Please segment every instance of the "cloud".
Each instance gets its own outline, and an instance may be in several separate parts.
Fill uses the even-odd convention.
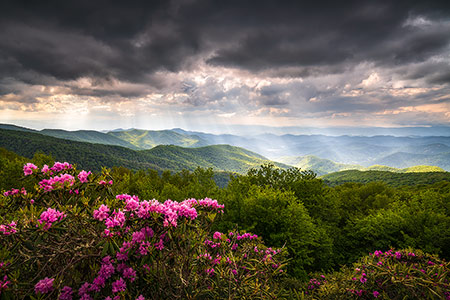
[[[100,110],[109,110],[117,115],[138,115],[142,112],[154,114],[193,115],[198,116],[202,113],[225,118],[231,122],[239,122],[248,116],[283,117],[285,122],[312,118],[356,121],[376,118],[391,122],[407,122],[399,116],[419,116],[424,123],[427,109],[436,122],[450,123],[450,117],[427,106],[447,102],[450,89],[450,5],[448,1],[346,1],[342,2],[262,1],[257,2],[189,0],[175,1],[132,1],[125,3],[102,1],[56,1],[29,3],[19,1],[3,1],[0,5],[0,100],[2,109],[26,111],[49,111],[63,106],[100,116]],[[404,111],[402,107],[419,107],[423,109]]]

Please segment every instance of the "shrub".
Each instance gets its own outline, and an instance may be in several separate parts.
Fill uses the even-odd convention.
[[[305,299],[450,299],[450,290],[449,279],[450,264],[437,258],[436,256],[425,254],[421,251],[409,249],[396,251],[392,249],[385,252],[377,251],[361,259],[351,267],[345,267],[340,271],[327,276],[323,275],[312,278],[303,288]]]
[[[138,197],[125,194],[114,196],[111,191],[114,182],[105,168],[99,175],[83,171],[79,172],[69,163],[56,163],[52,167],[44,166],[40,169],[30,163],[24,166],[26,180],[34,182],[33,190],[15,189],[5,192],[0,197],[0,294],[2,298],[69,299],[165,299],[238,298],[267,299],[278,298],[280,290],[277,286],[277,279],[285,274],[284,250],[267,248],[256,235],[234,231],[224,233],[211,231],[212,224],[222,214],[224,206],[211,199],[188,199],[181,202],[172,201],[142,200]]]

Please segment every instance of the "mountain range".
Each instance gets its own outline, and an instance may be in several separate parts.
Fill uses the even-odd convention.
[[[27,158],[32,158],[37,151],[50,155],[56,160],[74,162],[81,168],[98,171],[103,167],[123,166],[132,169],[147,169],[179,171],[184,169],[192,171],[198,167],[211,168],[217,172],[244,173],[251,168],[270,163],[282,168],[289,168],[285,164],[273,162],[258,154],[239,147],[227,145],[214,145],[195,148],[185,148],[173,145],[159,145],[148,150],[135,150],[120,146],[82,142],[57,138],[37,132],[22,130],[0,129],[0,146]]]
[[[368,167],[360,166],[362,165],[337,163],[327,159],[323,159],[312,155],[305,155],[307,156],[291,157],[283,157],[278,160],[281,162],[306,170],[312,170],[319,175],[323,175],[335,172],[350,170],[369,171],[385,171],[399,173],[407,173],[430,172],[445,172],[445,170],[436,166],[420,165],[404,168],[397,168],[384,165],[373,165]]]
[[[300,135],[286,134],[282,135],[268,134],[247,135],[213,134],[195,131],[187,131],[182,129],[162,130],[119,129],[106,132],[82,130],[76,131],[70,131],[55,129],[46,129],[39,131],[7,124],[0,124],[0,128],[18,131],[25,131],[73,141],[119,146],[134,150],[149,150],[159,145],[172,145],[187,148],[194,148],[225,144],[247,149],[255,154],[257,153],[267,160],[277,161],[285,164],[298,166],[304,169],[311,169],[319,174],[324,174],[340,170],[353,169],[363,170],[374,165],[379,165],[402,169],[420,165],[436,166],[450,172],[450,136],[387,136],[383,135],[369,136],[352,136]]]

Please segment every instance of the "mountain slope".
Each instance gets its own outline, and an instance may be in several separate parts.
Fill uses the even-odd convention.
[[[448,171],[450,170],[450,152],[447,152],[435,154],[418,154],[402,152],[397,152],[377,160],[375,164],[387,165],[398,168],[406,168],[411,167],[417,165],[431,165],[438,166]]]
[[[113,145],[125,147],[132,149],[138,150],[140,148],[128,142],[111,135],[96,131],[90,130],[69,131],[57,129],[42,129],[39,133],[50,136],[62,139],[66,139],[76,141],[94,143],[109,145]]]
[[[334,162],[330,160],[321,158],[311,155],[306,156],[292,157],[284,157],[279,159],[280,162],[300,168],[306,170],[311,170],[318,174],[319,176],[331,173],[336,172],[347,170],[374,171],[386,171],[399,173],[420,172],[444,172],[445,170],[439,167],[434,166],[420,165],[401,169],[382,165],[373,165],[368,167],[364,167],[360,165],[354,165],[338,163]]]
[[[30,158],[38,151],[52,155],[56,160],[73,162],[83,169],[98,170],[103,166],[109,167],[122,166],[133,169],[145,169],[150,168],[158,170],[166,170],[179,171],[183,169],[193,170],[198,167],[211,168],[216,171],[245,173],[249,168],[272,162],[257,154],[244,149],[227,145],[219,145],[196,148],[184,148],[176,146],[159,146],[153,149],[138,151],[118,146],[96,144],[60,139],[36,133],[0,129],[0,146],[23,156]],[[289,167],[282,164],[274,163],[280,167]]]
[[[35,130],[27,128],[14,125],[10,124],[1,124],[0,122],[0,129],[4,129],[20,131],[31,132],[37,132],[37,130]]]
[[[116,131],[108,132],[108,135],[113,136],[120,139],[128,142],[132,144],[137,147],[144,149],[149,149],[154,147],[158,145],[173,145],[185,147],[199,147],[209,145],[209,143],[197,136],[193,135],[188,135],[169,130],[165,130],[157,131],[148,130],[130,129],[131,130]]]
[[[327,159],[323,159],[316,156],[310,155],[305,156],[293,157],[282,157],[279,161],[286,164],[292,165],[301,169],[306,170],[311,170],[318,174],[318,175],[322,175],[343,170],[359,169],[363,166],[338,163],[332,161]]]
[[[396,186],[396,187],[408,185],[410,186],[424,184],[431,184],[442,181],[450,181],[450,172],[425,172],[416,173],[418,172],[399,173],[384,171],[370,171],[348,170],[328,174],[321,177],[325,183],[331,186],[335,186],[349,182],[363,183],[374,182],[384,182],[392,186]]]

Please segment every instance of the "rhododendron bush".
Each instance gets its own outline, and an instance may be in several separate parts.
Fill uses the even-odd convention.
[[[277,279],[285,274],[284,250],[267,248],[256,235],[235,231],[224,233],[211,231],[212,224],[223,212],[224,206],[211,199],[187,199],[180,202],[172,201],[144,200],[134,195],[114,195],[111,190],[115,183],[105,168],[101,174],[77,170],[70,163],[56,163],[52,166],[45,165],[40,168],[30,163],[25,165],[23,183],[35,188],[27,190],[20,187],[6,191],[0,196],[0,295],[5,298],[66,299],[136,299],[261,298],[277,298]]]
[[[344,267],[341,271],[328,275],[320,275],[309,280],[304,289],[304,298],[309,299],[450,299],[450,264],[432,255],[426,254],[419,250],[408,249],[396,251],[392,249],[385,252],[378,250],[362,258],[351,267]]]

